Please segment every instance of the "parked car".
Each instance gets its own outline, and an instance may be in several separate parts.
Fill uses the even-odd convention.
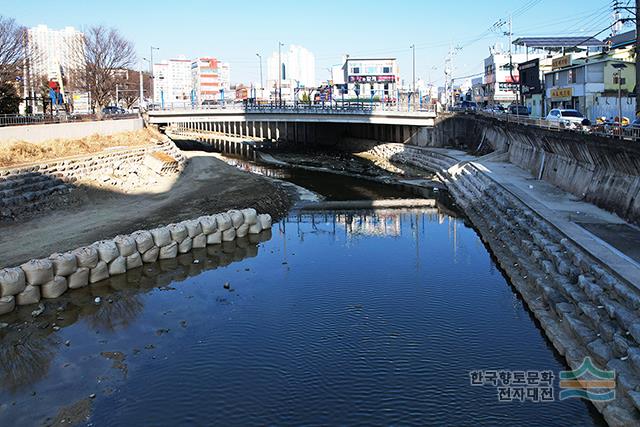
[[[102,109],[102,113],[106,115],[126,114],[126,112],[123,108],[116,106],[107,106]]]
[[[573,128],[577,128],[590,125],[590,121],[583,116],[580,112],[574,109],[552,109],[547,116],[546,120],[550,122],[554,122],[566,127]]]
[[[503,114],[505,113],[505,109],[502,105],[498,104],[493,104],[495,105],[488,105],[485,109],[486,112],[493,114]]]
[[[521,116],[529,116],[530,113],[527,107],[523,105],[510,105],[507,110],[508,114],[516,115]]]
[[[473,101],[462,101],[460,105],[462,111],[469,112],[476,112],[477,110],[477,103]]]

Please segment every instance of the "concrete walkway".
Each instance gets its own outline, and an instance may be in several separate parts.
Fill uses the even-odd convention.
[[[640,289],[640,245],[633,242],[640,242],[640,229],[636,226],[628,223],[616,215],[587,202],[544,181],[537,180],[526,171],[510,163],[490,161],[484,161],[480,158],[474,158],[474,163],[485,170],[490,178],[503,187],[596,258],[600,260],[612,270],[627,281]],[[467,155],[455,150],[442,151],[462,161],[472,160]]]

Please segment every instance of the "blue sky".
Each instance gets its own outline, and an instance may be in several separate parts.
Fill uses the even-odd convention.
[[[416,44],[416,74],[437,84],[442,83],[444,58],[451,44],[464,47],[456,56],[454,76],[465,76],[480,72],[490,45],[501,42],[506,46],[506,37],[490,29],[495,22],[512,14],[514,37],[544,35],[592,35],[611,24],[610,0],[460,0],[448,1],[436,0],[237,0],[93,1],[61,0],[57,2],[38,0],[4,1],[0,14],[14,18],[20,23],[27,26],[46,24],[53,28],[72,26],[82,29],[95,24],[105,24],[120,29],[124,35],[135,43],[140,57],[148,57],[151,44],[161,49],[154,53],[154,59],[171,57],[183,54],[189,57],[212,55],[231,63],[232,82],[258,81],[257,51],[266,59],[279,43],[303,45],[316,55],[316,79],[328,79],[327,67],[339,63],[343,54],[348,53],[352,56],[394,56],[398,58],[402,78],[411,79],[411,43]]]

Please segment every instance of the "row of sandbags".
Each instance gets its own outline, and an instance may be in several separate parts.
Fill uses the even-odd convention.
[[[264,230],[271,228],[271,217],[267,214],[258,214],[252,207],[198,218],[149,230],[141,230],[128,235],[120,235],[111,240],[104,240],[64,253],[56,253],[45,259],[34,259],[18,267],[0,269],[0,315],[10,312],[18,305],[27,305],[39,302],[41,298],[57,298],[69,289],[81,288],[127,271],[158,260],[174,258],[179,254],[187,253],[193,249],[235,240],[248,234],[257,234]]]

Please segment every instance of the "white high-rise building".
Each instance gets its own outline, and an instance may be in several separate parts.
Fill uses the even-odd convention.
[[[172,103],[180,103],[191,102],[192,94],[192,60],[186,58],[183,56],[177,58],[166,60],[153,64],[153,73],[154,103],[168,105]]]
[[[27,30],[27,40],[26,53],[29,65],[27,78],[33,91],[39,86],[41,79],[55,80],[62,84],[62,76],[67,80],[72,77],[73,71],[82,68],[84,63],[84,34],[70,26],[60,30],[53,30],[44,25],[39,25]]]
[[[302,46],[290,45],[288,50],[282,50],[281,55],[282,72],[281,70],[282,94],[283,100],[292,100],[295,93],[299,92],[299,88],[313,88],[316,86],[315,71],[315,56],[308,50]],[[277,98],[276,93],[276,88],[279,80],[278,61],[278,53],[276,50],[267,60],[267,86],[270,90],[272,99]]]

